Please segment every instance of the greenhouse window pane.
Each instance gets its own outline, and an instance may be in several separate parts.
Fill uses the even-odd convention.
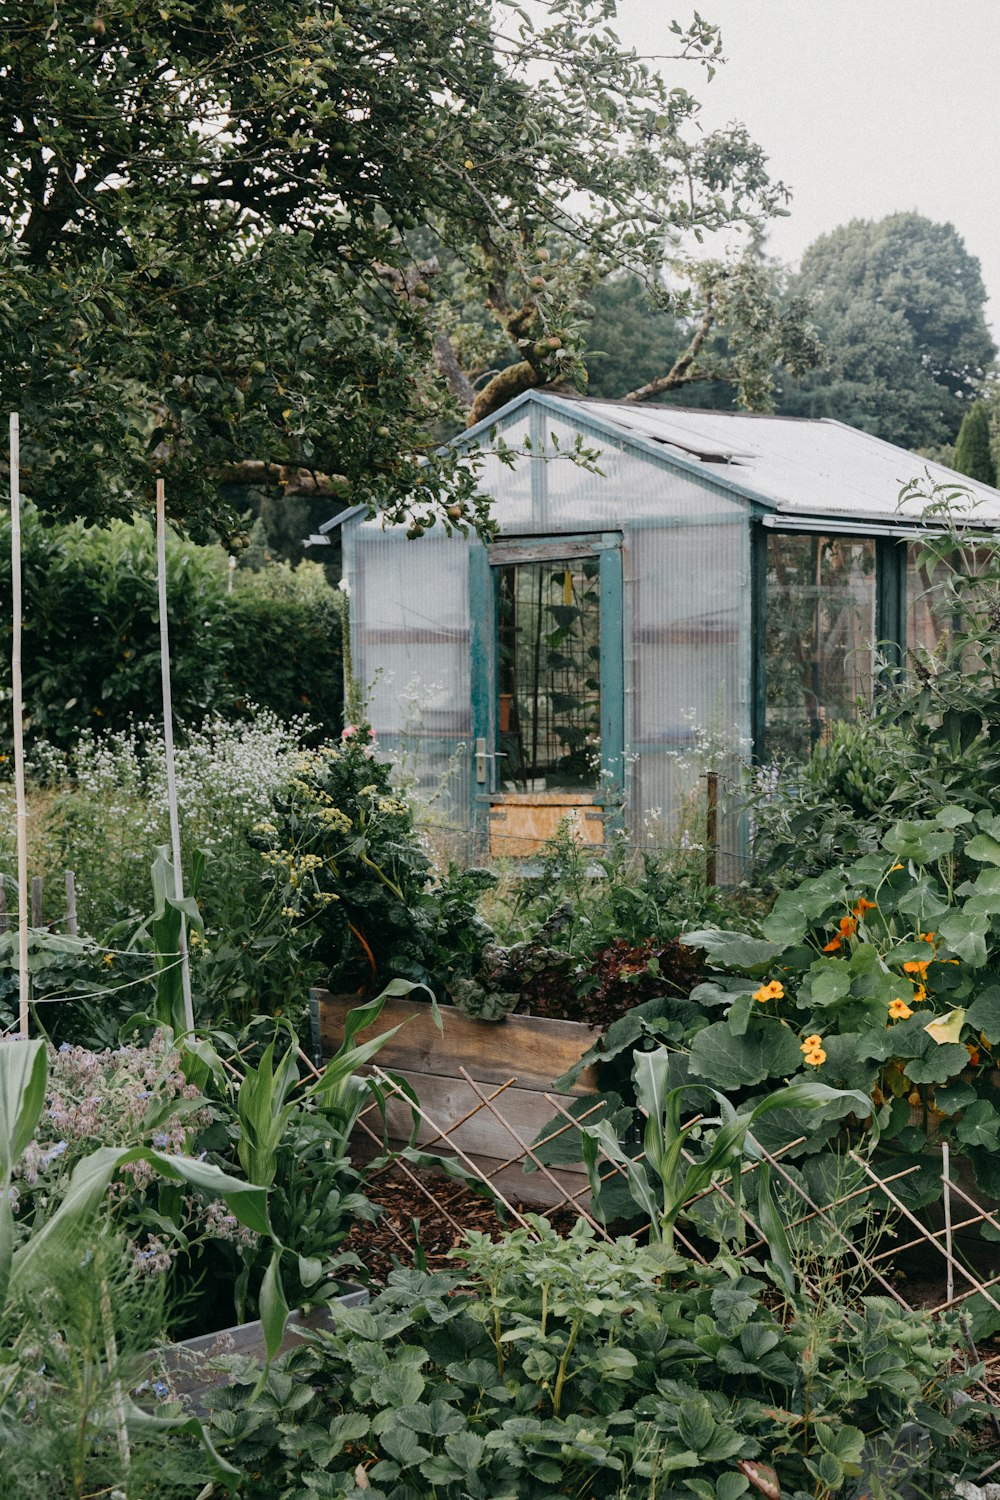
[[[986,543],[951,549],[943,539],[908,543],[906,586],[906,644],[911,659],[945,658],[956,637],[970,631],[994,629],[991,612],[995,602],[996,580],[1000,559],[996,546]],[[983,660],[971,641],[962,651],[962,669],[969,673],[982,669]]]
[[[595,557],[507,564],[498,568],[499,606],[499,659],[497,715],[502,784],[509,790],[541,791],[565,787],[592,788],[598,785],[600,765],[600,637],[599,560]]]
[[[874,674],[876,572],[874,539],[769,533],[767,540],[766,713],[765,756],[804,755],[823,739],[829,724],[856,717],[859,705],[871,703]]]

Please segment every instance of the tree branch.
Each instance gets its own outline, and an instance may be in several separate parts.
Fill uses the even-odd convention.
[[[476,399],[473,383],[462,369],[448,333],[442,331],[435,335],[431,346],[436,367],[444,379],[450,393],[467,409],[473,405]]]
[[[715,311],[713,299],[709,293],[701,320],[687,347],[677,358],[667,373],[628,393],[622,400],[637,403],[689,383],[709,378],[702,374],[693,372],[692,368],[714,323]]]
[[[345,476],[320,474],[306,469],[254,460],[245,460],[217,469],[214,475],[220,483],[280,487],[287,496],[311,496],[344,499],[349,496],[350,484]]]

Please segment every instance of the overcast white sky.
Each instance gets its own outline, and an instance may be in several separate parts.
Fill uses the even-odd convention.
[[[621,0],[617,28],[622,40],[646,55],[670,52],[669,20],[689,21],[694,10],[722,27],[726,62],[709,85],[694,67],[662,65],[667,78],[682,83],[702,101],[707,127],[740,119],[769,154],[773,174],[792,188],[791,217],[775,221],[768,243],[769,252],[793,263],[815,237],[852,218],[878,218],[892,212],[915,210],[934,220],[951,222],[980,263],[990,300],[986,315],[1000,341],[1000,0],[701,0],[697,7],[679,0]]]

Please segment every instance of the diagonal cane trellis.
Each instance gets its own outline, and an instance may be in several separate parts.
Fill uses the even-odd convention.
[[[922,1310],[932,1315],[955,1309],[977,1296],[1000,1312],[1000,1274],[982,1276],[964,1260],[955,1245],[955,1233],[987,1223],[1000,1234],[1000,1212],[983,1205],[950,1176],[945,1160],[942,1176],[948,1205],[953,1197],[962,1203],[962,1217],[952,1224],[949,1206],[945,1228],[930,1228],[909,1208],[897,1190],[919,1168],[916,1163],[882,1175],[855,1150],[848,1155],[864,1179],[827,1202],[816,1202],[782,1158],[801,1145],[801,1138],[771,1153],[756,1143],[759,1155],[741,1165],[741,1178],[767,1163],[791,1200],[799,1199],[802,1209],[785,1224],[789,1231],[814,1221],[824,1226],[830,1238],[855,1265],[859,1274],[902,1308],[913,1311],[911,1303],[887,1275],[892,1257],[913,1249],[927,1249],[939,1258],[942,1277],[947,1277],[948,1295]],[[488,1189],[506,1216],[528,1229],[531,1223],[517,1207],[508,1174],[502,1190],[499,1180],[513,1168],[528,1164],[552,1192],[545,1212],[569,1212],[587,1221],[597,1236],[609,1241],[613,1237],[590,1202],[590,1184],[581,1177],[580,1186],[567,1185],[545,1160],[544,1149],[573,1131],[578,1132],[605,1107],[602,1099],[573,1116],[559,1097],[545,1094],[555,1119],[543,1137],[530,1142],[505,1111],[505,1094],[518,1083],[514,1075],[498,1085],[483,1085],[462,1068],[458,1070],[473,1099],[458,1118],[443,1120],[413,1098],[401,1082],[375,1065],[369,1070],[386,1096],[395,1097],[422,1122],[425,1131],[419,1149],[425,1153],[440,1152],[458,1160],[467,1174]],[[906,1224],[907,1238],[888,1249],[873,1249],[857,1243],[838,1217],[838,1209],[863,1200]],[[488,1164],[454,1139],[473,1118],[485,1113],[503,1129],[510,1141],[509,1155]],[[750,1255],[766,1250],[767,1237],[746,1206],[743,1196],[732,1193],[732,1174],[725,1174],[691,1200],[691,1205],[716,1194],[730,1211],[737,1210],[748,1236],[743,1253]],[[400,1170],[420,1193],[433,1202],[458,1237],[463,1229],[435,1192],[396,1156],[390,1156],[376,1171]],[[706,1257],[689,1235],[679,1232],[678,1244],[691,1258],[704,1264]],[[373,1145],[385,1147],[384,1131],[375,1130],[363,1114],[359,1129]],[[597,1175],[603,1183],[625,1172],[624,1166],[604,1161]],[[644,1154],[638,1151],[633,1160],[641,1163]]]
[[[742,1163],[737,1174],[742,1179],[766,1164],[785,1189],[788,1203],[799,1199],[801,1210],[787,1217],[786,1231],[818,1222],[867,1286],[872,1285],[907,1312],[917,1310],[889,1277],[891,1258],[911,1249],[929,1250],[939,1258],[947,1296],[920,1310],[931,1317],[957,1308],[971,1366],[981,1362],[962,1308],[976,1296],[1000,1312],[1000,1274],[981,1277],[956,1248],[955,1233],[987,1224],[1000,1235],[1000,1210],[982,1205],[951,1175],[947,1144],[942,1145],[942,1178],[945,1210],[945,1227],[934,1229],[923,1223],[899,1194],[910,1177],[921,1169],[917,1162],[880,1175],[857,1150],[846,1153],[863,1180],[826,1202],[816,1202],[783,1158],[803,1143],[801,1137],[771,1153],[755,1141],[756,1156]],[[487,1087],[460,1067],[459,1072],[474,1101],[458,1118],[440,1120],[415,1098],[406,1084],[374,1065],[368,1069],[384,1096],[393,1096],[424,1125],[421,1153],[439,1152],[459,1161],[468,1176],[487,1189],[507,1217],[533,1233],[533,1224],[512,1201],[509,1175],[503,1192],[497,1179],[519,1165],[532,1167],[552,1192],[546,1213],[569,1212],[587,1221],[599,1237],[609,1242],[613,1237],[590,1202],[590,1182],[582,1178],[580,1187],[566,1186],[542,1155],[544,1147],[583,1127],[606,1106],[600,1098],[574,1116],[560,1097],[544,1094],[555,1116],[543,1137],[529,1142],[505,1112],[509,1090],[517,1085],[516,1076]],[[866,1202],[907,1229],[908,1239],[888,1250],[857,1244],[837,1213],[847,1205]],[[730,1213],[737,1211],[745,1232],[742,1253],[749,1256],[767,1250],[767,1236],[746,1206],[745,1195],[733,1193],[734,1168],[689,1201],[688,1208],[716,1194]],[[481,1159],[454,1139],[462,1128],[483,1112],[511,1139],[510,1154],[501,1161]],[[457,1244],[464,1230],[426,1180],[413,1172],[404,1159],[391,1151],[374,1172],[398,1171],[437,1208],[454,1233]],[[373,1103],[360,1119],[357,1130],[382,1152],[387,1144],[385,1130],[374,1130],[364,1115],[380,1107]],[[705,1265],[707,1257],[692,1239],[675,1229],[676,1244],[693,1260]],[[992,1411],[999,1438],[1000,1424],[995,1395],[983,1378],[973,1382]],[[601,1183],[625,1173],[625,1167],[605,1160],[597,1173]],[[808,1293],[817,1290],[808,1266],[799,1272],[801,1285]],[[396,1242],[409,1253],[413,1246],[390,1224]],[[953,1223],[952,1198],[962,1203],[962,1218]],[[979,1476],[979,1483],[1000,1468],[998,1461]],[[633,1160],[641,1163],[645,1153],[637,1152]]]

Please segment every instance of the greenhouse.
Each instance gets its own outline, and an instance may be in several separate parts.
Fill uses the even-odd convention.
[[[623,819],[637,840],[652,825],[670,830],[696,824],[706,770],[807,751],[877,692],[880,674],[914,645],[933,650],[937,625],[928,608],[920,555],[927,532],[941,527],[941,513],[926,510],[934,486],[964,485],[966,518],[983,531],[1000,527],[1000,492],[838,422],[607,402],[531,391],[455,440],[481,463],[481,485],[492,497],[497,536],[490,544],[435,530],[414,541],[354,508],[326,524],[316,542],[342,527],[354,675],[368,696],[368,715],[381,744],[405,755],[419,780],[482,852],[525,856],[567,816],[585,840],[599,844],[610,818]],[[724,773],[719,832],[720,874],[733,873],[740,855],[740,832],[726,814]],[[920,493],[900,502],[901,488],[916,479]]]

